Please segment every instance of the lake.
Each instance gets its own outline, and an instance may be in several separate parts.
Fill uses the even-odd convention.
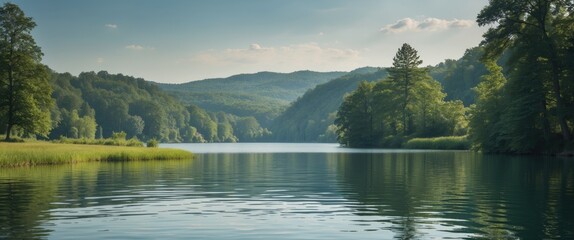
[[[490,155],[460,151],[371,150],[341,148],[334,144],[166,144],[161,146],[191,150],[197,154],[194,160],[97,163],[0,169],[0,238],[17,239],[333,239],[522,238],[534,239],[551,238],[574,239],[574,159],[567,158]]]

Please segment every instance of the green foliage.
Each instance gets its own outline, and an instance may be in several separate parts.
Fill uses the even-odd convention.
[[[198,106],[211,112],[224,112],[242,117],[247,117],[251,116],[255,117],[258,121],[266,126],[285,109],[290,102],[296,99],[306,91],[318,85],[339,77],[345,74],[344,72],[331,72],[323,73],[308,71],[300,71],[286,74],[282,73],[264,72],[252,74],[243,74],[232,76],[227,78],[209,79],[198,81],[194,81],[182,84],[158,84],[161,88],[174,94],[186,104],[193,104]]]
[[[500,117],[504,112],[502,97],[503,86],[506,84],[506,79],[502,73],[502,68],[492,61],[486,63],[489,74],[482,77],[482,80],[474,90],[476,93],[476,104],[470,107],[469,137],[474,144],[476,149],[488,152],[498,152],[500,148],[504,145],[501,141],[500,134],[498,130],[501,126],[499,126]]]
[[[272,134],[267,128],[262,128],[258,121],[257,121],[255,117],[238,117],[233,119],[232,118],[232,122],[234,133],[237,137],[238,141],[244,142],[255,141],[259,139],[263,139]]]
[[[469,139],[465,136],[446,136],[448,137],[424,138],[414,138],[407,141],[403,146],[403,148],[412,149],[427,149],[450,150],[469,150],[471,146]]]
[[[159,143],[156,139],[152,139],[148,141],[146,145],[149,148],[155,148],[159,147]]]
[[[571,30],[574,19],[572,12],[573,4],[569,1],[548,0],[544,1],[508,1],[494,0],[482,10],[477,19],[479,26],[498,23],[484,34],[485,55],[484,60],[492,62],[504,51],[509,52],[507,81],[503,81],[500,70],[489,65],[490,76],[485,77],[477,89],[479,98],[472,111],[470,136],[477,148],[486,152],[523,153],[558,152],[572,139],[571,127],[574,123],[572,89],[572,64],[570,60],[574,59],[573,44],[574,34]]]
[[[405,43],[399,50],[394,59],[393,67],[389,69],[389,76],[385,79],[374,84],[365,82],[361,83],[357,89],[347,96],[339,108],[335,122],[337,126],[340,144],[354,147],[400,147],[403,141],[416,137],[434,137],[439,136],[462,135],[466,134],[467,123],[463,101],[444,102],[445,95],[442,91],[440,84],[429,76],[427,69],[417,67],[422,63],[414,49]]]
[[[179,142],[183,141],[192,142],[216,142],[221,141],[218,135],[218,124],[217,119],[204,110],[197,107],[185,107],[178,101],[154,85],[143,80],[121,75],[112,75],[105,72],[94,73],[88,72],[76,77],[69,74],[53,74],[52,83],[55,90],[52,96],[56,101],[57,105],[52,109],[52,115],[56,116],[54,120],[54,131],[50,134],[50,138],[54,139],[60,136],[75,137],[71,132],[74,127],[77,131],[77,137],[93,138],[97,134],[98,138],[111,137],[113,133],[122,131],[126,133],[126,137],[136,137],[144,140],[153,138],[166,142]],[[233,122],[228,121],[227,125],[222,126],[222,139],[229,141],[236,139],[228,127],[233,125]],[[203,136],[208,136],[206,141]]]
[[[390,90],[390,94],[385,94],[386,99],[382,100],[390,100],[396,104],[397,109],[391,109],[392,112],[398,112],[401,116],[400,127],[403,134],[407,135],[415,132],[414,119],[415,104],[419,103],[424,104],[422,111],[426,111],[425,106],[437,104],[434,102],[428,102],[437,98],[437,96],[427,96],[430,98],[426,100],[423,92],[440,94],[440,86],[438,86],[438,93],[436,90],[437,86],[428,75],[425,69],[420,69],[418,66],[423,63],[419,58],[417,51],[409,45],[405,43],[397,52],[393,60],[393,67],[388,69],[389,73],[388,82],[385,87]],[[393,99],[388,99],[388,95]]]
[[[482,76],[488,74],[485,64],[483,62],[483,57],[485,52],[485,48],[481,46],[472,48],[466,50],[462,58],[455,60],[448,59],[437,65],[429,68],[431,76],[443,85],[445,94],[447,94],[445,98],[447,101],[460,100],[467,106],[475,103],[476,94],[473,90],[480,82]],[[505,51],[498,60],[497,63],[501,66],[506,66],[509,56],[509,51]]]
[[[444,91],[447,95],[446,100],[461,100],[467,106],[475,102],[475,98],[474,93],[471,89],[477,86],[480,81],[481,76],[487,73],[486,66],[480,61],[484,53],[484,49],[480,47],[476,47],[467,50],[462,58],[453,62],[445,61],[446,72],[444,80],[440,81],[444,87]]]
[[[173,149],[157,148],[130,147],[116,146],[89,146],[74,144],[60,144],[43,142],[23,143],[0,143],[0,167],[14,167],[25,166],[46,165],[76,163],[82,162],[99,161],[127,161],[160,160],[192,159],[193,155],[186,151]]]
[[[342,144],[352,147],[373,147],[377,145],[376,138],[379,134],[375,131],[380,130],[375,127],[374,96],[373,90],[374,84],[365,81],[360,83],[357,89],[351,94],[346,96],[342,104],[339,109],[335,123],[338,127],[337,133],[339,136],[338,141]]]
[[[21,138],[17,137],[11,137],[11,138],[6,140],[5,137],[7,136],[0,134],[0,142],[4,142],[17,143],[21,143],[25,142],[25,140]]]
[[[127,134],[125,132],[121,131],[119,132],[114,132],[113,131],[112,136],[111,138],[115,140],[119,140],[121,141],[126,140],[126,138]]]
[[[215,142],[217,139],[217,122],[213,120],[209,114],[204,110],[195,105],[191,105],[187,107],[191,117],[189,124],[197,128],[197,131],[201,133],[204,139],[208,142]]]
[[[14,127],[23,130],[25,134],[30,134],[46,136],[52,127],[51,122],[51,112],[46,110],[50,109],[53,104],[51,97],[52,90],[48,81],[48,69],[40,63],[42,54],[31,34],[32,30],[36,25],[32,19],[26,16],[16,4],[6,3],[0,8],[0,97],[0,124],[7,129],[1,129],[6,135],[6,140],[10,139]]]
[[[238,141],[237,137],[233,134],[233,129],[229,120],[227,114],[226,114],[222,112],[218,112],[214,117],[217,121],[218,122],[217,126],[217,130],[218,134],[217,137],[218,141],[223,142],[225,142],[234,143]]]
[[[289,103],[288,101],[267,97],[246,94],[238,92],[230,93],[207,93],[195,92],[190,94],[185,92],[170,92],[177,96],[182,102],[188,105],[195,105],[211,112],[224,112],[238,116],[253,116],[261,123],[268,124],[283,111]]]
[[[360,82],[365,81],[371,82],[384,78],[387,74],[386,70],[375,68],[362,68],[341,77],[317,86],[313,89],[308,91],[302,96],[295,101],[279,116],[274,120],[270,128],[273,135],[272,141],[291,142],[310,142],[327,141],[326,136],[329,126],[332,125],[335,119],[337,110],[343,101],[345,94],[352,92]],[[331,137],[329,141],[335,141],[336,138]]]
[[[126,140],[125,135],[126,134],[118,133],[119,134],[111,138],[94,139],[82,138],[69,138],[62,136],[59,139],[51,141],[55,143],[72,144],[98,145],[121,146],[140,147],[144,146],[143,142],[135,137]]]

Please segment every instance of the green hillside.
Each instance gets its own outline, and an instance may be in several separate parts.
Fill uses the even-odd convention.
[[[166,142],[223,142],[252,141],[270,134],[252,117],[238,117],[221,112],[215,113],[206,111],[196,106],[184,104],[155,85],[143,79],[117,74],[112,74],[102,71],[97,73],[93,72],[85,72],[76,77],[68,73],[61,74],[53,72],[51,80],[53,90],[52,97],[56,105],[51,110],[53,129],[48,137],[54,139],[64,136],[70,138],[95,138],[110,137],[115,132],[125,132],[128,137],[136,137],[140,139],[150,139],[154,138]]]
[[[288,104],[296,99],[309,89],[333,79],[343,76],[347,72],[328,72],[299,71],[291,73],[260,72],[253,74],[244,74],[236,75],[226,78],[209,79],[179,84],[156,84],[161,88],[171,93],[176,96],[183,102],[187,104],[195,104],[211,112],[223,111],[232,114],[240,116],[255,116],[261,123],[268,123],[282,112]]]
[[[310,90],[294,102],[278,117],[273,122],[271,129],[275,141],[296,142],[308,142],[325,141],[334,142],[336,139],[333,130],[328,127],[333,124],[336,112],[343,100],[344,95],[354,90],[361,81],[374,81],[382,79],[387,75],[387,71],[377,68],[361,68],[346,75],[323,84],[318,85],[314,89]]]

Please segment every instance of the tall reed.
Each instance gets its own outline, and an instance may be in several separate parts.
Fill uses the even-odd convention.
[[[85,145],[69,144],[63,144],[43,142],[10,143],[0,142],[0,167],[30,166],[48,164],[59,164],[83,162],[96,161],[126,161],[149,160],[188,159],[193,157],[192,153],[183,150],[159,148],[127,147],[123,146]]]
[[[415,138],[411,139],[404,144],[402,148],[413,149],[428,149],[451,150],[469,150],[471,146],[470,142],[466,136],[449,136],[447,137],[425,138]]]

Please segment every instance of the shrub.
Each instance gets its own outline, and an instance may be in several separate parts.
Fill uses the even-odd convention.
[[[126,140],[126,138],[127,134],[125,132],[121,131],[119,132],[113,132],[112,135],[112,139],[117,140]]]
[[[16,137],[12,137],[8,140],[5,140],[5,137],[2,137],[0,141],[1,142],[8,142],[17,143],[21,143],[25,142],[24,139]]]
[[[112,138],[100,139],[89,139],[85,138],[77,139],[67,138],[62,136],[57,140],[52,141],[56,143],[75,144],[101,145],[118,146],[142,147],[145,144],[135,137],[125,141],[125,134],[122,132],[118,133],[113,133],[115,134]]]
[[[144,146],[143,142],[141,142],[137,137],[134,137],[130,138],[130,139],[126,141],[125,146],[144,147],[142,146]]]
[[[153,148],[157,148],[159,145],[159,143],[155,138],[150,140],[147,143],[147,147]]]
[[[429,149],[452,150],[469,150],[471,146],[470,142],[466,136],[449,136],[447,137],[425,138],[415,138],[411,139],[405,143],[403,147],[409,149]]]

